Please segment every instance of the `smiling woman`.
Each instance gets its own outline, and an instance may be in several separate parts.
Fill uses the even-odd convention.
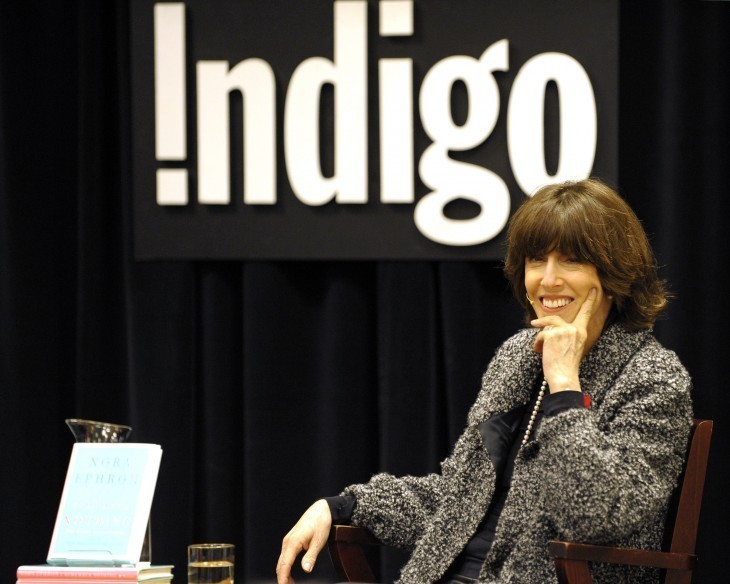
[[[439,472],[422,477],[376,474],[365,484],[349,486],[338,496],[315,502],[285,537],[277,569],[279,584],[290,584],[293,561],[303,551],[302,568],[310,572],[334,522],[348,522],[368,529],[383,543],[408,549],[413,553],[401,572],[399,584],[439,583],[550,584],[558,582],[546,545],[552,539],[576,540],[622,547],[659,548],[668,500],[681,469],[692,418],[689,376],[674,353],[663,348],[651,334],[651,326],[667,302],[664,285],[658,277],[654,257],[638,219],[617,193],[596,179],[545,186],[515,213],[510,226],[505,270],[516,296],[526,310],[530,326],[506,340],[489,363],[463,433]],[[643,568],[630,568],[630,574],[605,564],[592,567],[596,582],[657,584],[659,573]]]

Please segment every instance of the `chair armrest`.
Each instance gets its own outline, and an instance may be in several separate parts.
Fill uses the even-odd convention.
[[[328,540],[328,546],[333,565],[340,579],[347,582],[377,582],[365,546],[376,546],[381,544],[368,530],[358,527],[343,525],[333,525]]]
[[[694,570],[697,557],[693,554],[677,553],[638,549],[609,547],[558,541],[549,541],[549,550],[552,557],[558,559],[641,566],[677,570]]]
[[[366,545],[380,545],[380,542],[365,528],[347,525],[333,525],[328,539],[329,542],[339,542]]]

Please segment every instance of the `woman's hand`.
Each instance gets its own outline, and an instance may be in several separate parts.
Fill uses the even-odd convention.
[[[566,322],[557,315],[547,316],[530,321],[532,325],[542,329],[535,338],[534,351],[542,353],[543,372],[548,384],[551,394],[568,389],[580,391],[579,376],[579,369],[580,363],[587,350],[586,343],[588,336],[588,330],[597,294],[596,290],[592,288],[572,323]]]
[[[322,498],[311,505],[296,524],[283,539],[281,552],[276,569],[278,584],[293,584],[294,580],[291,576],[291,570],[295,560],[300,552],[306,550],[306,553],[302,559],[302,567],[305,572],[311,572],[316,561],[318,555],[326,543],[332,524],[332,519],[328,504]]]

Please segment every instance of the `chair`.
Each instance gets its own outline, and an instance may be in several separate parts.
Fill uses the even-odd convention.
[[[593,584],[588,562],[599,562],[651,567],[664,569],[662,584],[690,584],[694,567],[696,563],[695,546],[713,424],[712,420],[694,420],[685,467],[671,500],[667,519],[664,551],[618,548],[557,541],[549,542],[549,551],[555,561],[559,584]],[[369,549],[380,544],[366,529],[351,526],[335,525],[331,530],[328,542],[329,551],[337,574],[342,581],[370,583],[377,582],[372,567]]]
[[[663,570],[663,584],[690,584],[696,562],[695,547],[713,424],[712,420],[695,420],[691,437],[685,468],[673,495],[665,529],[665,551],[619,548],[555,541],[549,542],[549,551],[555,561],[559,584],[592,584],[593,580],[589,570],[589,562],[598,562],[658,568]]]
[[[366,529],[358,527],[343,525],[334,525],[331,530],[328,542],[329,553],[338,576],[341,581],[348,582],[375,583],[377,580],[372,569],[373,561],[372,550],[381,543]]]

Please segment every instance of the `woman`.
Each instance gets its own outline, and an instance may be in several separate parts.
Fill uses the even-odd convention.
[[[546,542],[557,539],[630,547],[659,548],[668,500],[680,474],[692,419],[690,378],[674,353],[662,347],[651,334],[651,327],[668,302],[646,235],[635,215],[617,193],[596,179],[543,187],[519,208],[510,222],[505,272],[532,325],[507,340],[498,350],[484,373],[481,390],[469,413],[467,426],[439,473],[417,478],[377,474],[366,484],[349,486],[341,496],[315,502],[285,538],[277,570],[279,584],[291,583],[290,570],[297,555],[304,550],[303,569],[310,571],[334,521],[346,521],[368,528],[381,542],[411,550],[399,583],[460,582],[539,584],[558,582]],[[657,582],[658,574],[651,569],[598,565],[592,569],[596,583]]]

